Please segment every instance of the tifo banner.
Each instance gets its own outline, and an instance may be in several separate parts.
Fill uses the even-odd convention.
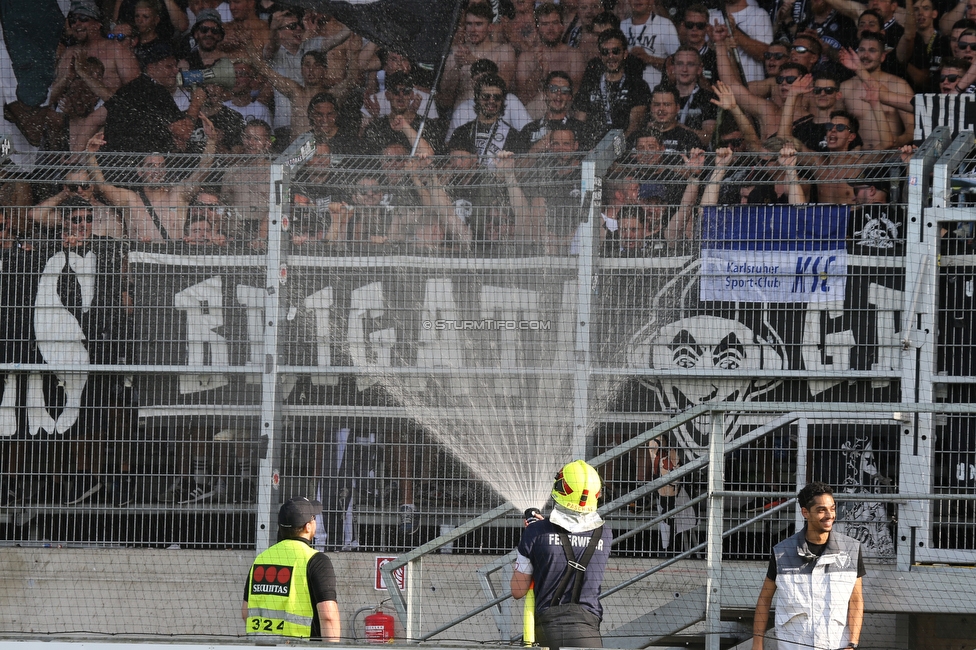
[[[118,385],[111,377],[93,375],[88,371],[97,364],[124,363],[127,359],[127,324],[123,302],[125,247],[108,238],[94,238],[83,246],[65,247],[55,242],[44,242],[32,247],[11,247],[0,252],[0,323],[2,327],[0,361],[7,364],[34,364],[51,366],[51,370],[24,372],[12,370],[0,381],[0,436],[51,434],[77,435],[89,432],[98,425],[93,419],[81,417],[82,411],[91,406],[108,406],[118,394]]]
[[[318,11],[327,11],[359,35],[401,54],[412,60],[433,68],[440,60],[451,37],[456,20],[456,13],[460,5],[460,0],[294,0],[290,3]]]
[[[257,256],[209,255],[189,251],[181,254],[161,247],[131,251],[129,260],[136,303],[134,317],[139,363],[150,365],[184,365],[197,368],[198,372],[178,376],[176,388],[181,396],[201,393],[226,386],[230,380],[226,373],[215,369],[240,366],[242,370],[263,369],[264,347],[264,258]]]
[[[743,206],[721,207],[703,207],[702,232],[701,300],[753,303],[827,302],[844,300],[847,277],[847,256],[845,241],[849,208],[845,206]]]
[[[508,398],[532,399],[548,396],[576,365],[576,259],[568,258],[459,259],[401,256],[342,257],[290,255],[274,290],[279,300],[278,362],[289,376],[308,374],[314,385],[328,387],[355,377],[355,390],[366,390],[388,369],[407,369],[402,389],[417,392],[437,390],[444,373],[472,369],[470,386],[454,376],[446,395],[462,395],[485,391]],[[844,225],[843,214],[827,210],[809,221],[822,221],[823,240],[796,244],[789,251],[731,251],[743,255],[775,253],[792,255],[787,291],[805,285],[804,300],[746,299],[749,293],[702,287],[715,282],[715,275],[701,272],[705,260],[695,257],[604,261],[594,296],[591,348],[599,365],[620,366],[624,352],[629,366],[667,370],[677,381],[683,374],[754,369],[808,371],[807,392],[813,396],[838,383],[846,370],[874,371],[888,378],[899,366],[904,292],[902,275],[879,258],[879,268],[848,265],[843,251],[833,248]],[[265,273],[259,256],[180,255],[136,250],[130,254],[129,266],[134,292],[138,362],[143,365],[187,365],[187,373],[171,379],[171,389],[151,392],[163,405],[223,399],[213,391],[224,388],[242,404],[242,386],[255,382],[265,366]],[[813,260],[797,281],[794,274],[799,256],[836,258],[828,268]],[[716,398],[714,380],[699,380],[708,385],[690,403]],[[711,251],[727,252],[718,246],[720,228],[709,226]],[[785,223],[797,213],[783,209],[776,218]],[[812,270],[831,270],[826,279]],[[152,379],[158,384],[169,380],[164,375]],[[779,235],[797,234],[787,227]]]
[[[976,94],[959,94],[955,95],[941,94],[916,94],[915,99],[915,122],[914,141],[920,142],[930,135],[937,126],[949,126],[953,137],[962,131],[972,130],[976,124]]]
[[[472,395],[481,390],[510,399],[546,399],[577,366],[577,259],[552,257],[488,259],[375,255],[367,258],[329,255],[327,250],[289,256],[270,288],[262,255],[207,254],[190,250],[138,247],[127,255],[128,284],[133,301],[129,327],[102,328],[87,339],[106,343],[89,352],[93,371],[108,360],[101,350],[116,351],[120,363],[136,363],[142,382],[140,406],[204,403],[238,405],[260,403],[260,379],[268,364],[266,308],[271,295],[277,302],[280,320],[276,340],[280,372],[314,387],[347,387],[360,394],[389,368],[406,369],[403,390],[437,392],[441,382],[450,382],[444,395]],[[806,221],[821,224],[819,237],[796,238],[794,251],[733,250],[730,232],[742,233],[742,242],[759,238],[734,216],[721,225],[714,209],[708,217],[706,256],[599,260],[589,323],[591,359],[599,366],[620,367],[625,352],[628,366],[666,371],[675,381],[713,371],[722,373],[758,369],[810,372],[802,394],[813,396],[841,383],[844,371],[872,371],[883,377],[897,376],[903,340],[904,274],[886,258],[849,257],[833,247],[844,227],[842,214],[826,212]],[[57,377],[63,361],[53,353],[81,346],[60,344],[48,351],[33,325],[41,293],[35,288],[47,255],[35,259],[4,258],[4,269],[22,269],[28,275],[3,294],[6,331],[23,344],[6,348],[9,361],[52,364],[51,384],[77,398],[72,382],[80,373]],[[792,254],[787,290],[804,287],[804,300],[753,299],[745,289],[735,293],[709,284],[727,276],[702,271],[703,264],[721,254],[751,255]],[[53,430],[66,397],[41,398],[43,377],[13,373],[3,381],[0,410],[16,413],[33,402],[51,404],[49,417],[37,410],[31,428]],[[669,409],[724,396],[712,380],[699,379],[702,389],[667,393]],[[782,224],[799,213],[776,208],[784,240],[798,233]],[[829,266],[812,260],[796,281],[797,258],[836,258]],[[186,373],[151,373],[154,367],[186,367]],[[755,394],[756,388],[730,388],[728,394]],[[444,378],[457,369],[472,380]],[[353,397],[342,392],[320,402]],[[117,270],[104,277],[122,279]]]
[[[403,383],[407,391],[422,391],[437,382],[436,369],[518,368],[541,374],[533,378],[502,373],[476,380],[467,388],[463,379],[453,378],[449,393],[456,395],[481,390],[524,398],[546,395],[552,369],[568,370],[573,363],[576,284],[572,259],[475,260],[396,257],[347,258],[292,254],[275,290],[280,296],[279,363],[299,373],[306,368],[316,385],[331,386],[352,366],[360,371],[355,383],[361,391],[376,382],[374,377],[390,368],[418,368],[434,370],[433,375],[415,375]],[[182,255],[135,251],[129,259],[136,289],[136,309],[143,364],[188,365],[188,373],[178,377],[178,398],[182,401],[236,381],[224,371],[236,365],[244,372],[264,368],[264,269],[248,265],[248,260],[261,261],[257,256]],[[321,371],[336,366],[335,376]]]

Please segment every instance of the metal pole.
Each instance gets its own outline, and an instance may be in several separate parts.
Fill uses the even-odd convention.
[[[265,550],[273,543],[272,534],[277,528],[277,504],[280,499],[271,492],[278,487],[274,479],[280,472],[283,440],[279,433],[281,429],[281,404],[278,395],[278,344],[281,284],[280,272],[285,268],[282,253],[282,219],[286,212],[289,201],[289,184],[292,167],[302,162],[314,153],[314,144],[308,136],[297,139],[271,166],[268,223],[268,238],[265,262],[264,321],[264,341],[263,358],[255,361],[261,365],[261,388],[262,392],[259,435],[267,438],[267,453],[259,459],[257,491],[256,544],[257,553]]]
[[[572,458],[587,458],[586,452],[589,427],[588,418],[589,414],[590,344],[590,327],[594,249],[596,245],[593,224],[599,216],[600,192],[591,190],[601,182],[595,173],[595,164],[589,160],[585,160],[582,167],[582,197],[591,197],[588,209],[588,217],[579,227],[580,250],[578,260],[575,331],[575,343],[576,363],[573,377],[574,393],[574,427],[572,439]]]
[[[600,215],[602,204],[602,177],[610,165],[620,154],[622,147],[622,133],[618,130],[610,131],[582,162],[581,185],[581,197],[589,197],[588,205],[580,206],[588,211],[587,218],[579,227],[578,235],[581,243],[578,258],[578,274],[577,279],[575,345],[576,362],[573,376],[574,394],[574,426],[572,446],[572,458],[587,458],[587,446],[590,428],[590,379],[591,375],[592,303],[594,295],[594,268],[599,240]]]
[[[721,636],[722,566],[724,498],[721,494],[724,487],[724,457],[725,413],[720,411],[713,414],[709,445],[709,462],[708,471],[709,489],[707,531],[707,540],[706,610],[705,614],[706,630],[706,650],[720,650]]]
[[[911,306],[904,311],[904,340],[902,350],[902,402],[932,404],[935,400],[939,319],[939,232],[942,222],[951,220],[952,215],[939,213],[951,212],[952,177],[974,147],[973,132],[963,132],[950,142],[948,129],[941,129],[931,134],[909,161],[908,212],[906,247],[905,288],[912,288]],[[935,470],[932,455],[936,429],[934,413],[919,412],[913,418],[900,419],[899,490],[910,493],[922,493],[931,490]],[[915,501],[899,507],[896,561],[899,570],[908,571],[915,560],[916,553],[926,554],[931,545],[930,535],[933,504]],[[929,198],[928,174],[931,172],[931,210],[925,207]]]
[[[420,593],[419,584],[422,567],[422,557],[418,557],[409,562],[405,567],[406,614],[404,618],[404,624],[406,641],[410,643],[418,643],[420,634]]]
[[[420,126],[417,130],[417,136],[412,146],[410,156],[415,155],[427,123],[430,110],[434,105],[438,87],[443,74],[452,44],[452,40],[449,36],[445,42],[433,83],[432,84],[427,103],[423,114]],[[451,18],[451,24],[457,25],[460,13],[462,3],[458,1],[454,3],[454,7]]]

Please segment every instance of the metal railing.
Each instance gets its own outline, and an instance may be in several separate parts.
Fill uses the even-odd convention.
[[[753,413],[765,417],[767,424],[729,442],[723,435],[713,435],[707,454],[602,505],[598,511],[610,521],[631,503],[668,486],[681,486],[707,471],[708,483],[698,495],[614,537],[615,549],[630,537],[674,518],[686,509],[707,504],[706,522],[699,524],[705,540],[673,552],[650,567],[612,585],[605,584],[600,599],[606,599],[685,559],[705,560],[705,592],[712,595],[703,614],[710,644],[721,633],[722,567],[728,555],[721,543],[755,525],[772,525],[781,531],[763,550],[767,557],[773,543],[793,533],[803,523],[795,509],[796,490],[817,477],[810,474],[804,458],[810,450],[809,426],[812,421],[888,420],[901,426],[915,424],[922,415],[973,415],[973,404],[822,404],[769,402],[764,404],[716,403],[699,405],[662,423],[614,449],[588,460],[598,467],[697,419],[707,418],[716,433],[722,431],[725,416]],[[491,609],[501,642],[517,640],[516,623],[496,608],[511,597],[507,590],[508,568],[514,555],[510,554],[481,566],[478,572],[485,600],[467,609],[455,608],[456,616],[426,631],[420,627],[426,592],[416,586],[423,558],[493,520],[512,516],[514,507],[507,503],[389,562],[382,567],[390,597],[403,622],[408,640],[428,641]],[[798,423],[800,427],[787,462],[793,469],[792,488],[779,491],[730,489],[725,483],[724,470],[731,455]],[[890,492],[837,490],[834,495],[839,507],[837,528],[862,540],[862,544],[872,541],[859,536],[865,522],[858,522],[851,506],[859,503],[899,510],[939,502],[971,503],[976,500],[974,493],[913,492],[911,487],[890,486]],[[907,530],[896,512],[886,520],[870,520],[870,524],[890,529],[892,541],[897,545],[898,566],[915,564],[924,532],[908,526]],[[738,516],[729,504],[746,499],[763,499],[766,506],[754,515]],[[404,570],[405,591],[400,590],[395,574]],[[500,586],[491,578],[504,571]],[[895,562],[895,556],[875,560]],[[613,638],[613,630],[604,632],[606,638]],[[719,456],[726,461],[711,462]]]
[[[388,195],[405,189],[391,179],[455,187],[457,171],[445,160],[428,169],[409,169],[407,161],[331,156],[326,164],[304,140],[273,162],[237,159],[218,165],[224,179],[203,179],[205,189],[259,192],[268,198],[265,239],[257,217],[248,227],[213,231],[234,241],[125,242],[141,354],[95,365],[98,372],[116,377],[127,402],[116,410],[137,424],[125,434],[55,446],[53,456],[32,448],[14,451],[30,434],[11,436],[2,448],[18,479],[42,478],[52,490],[65,472],[41,463],[62,454],[72,479],[87,455],[101,457],[106,502],[71,505],[50,494],[27,494],[3,511],[11,524],[7,541],[43,541],[85,518],[84,532],[61,540],[77,544],[176,544],[211,547],[232,542],[198,535],[208,515],[229,518],[220,527],[234,531],[234,545],[262,547],[272,539],[276,504],[289,493],[323,493],[330,549],[410,549],[441,530],[504,502],[477,472],[454,460],[431,430],[452,416],[483,416],[492,406],[474,401],[442,404],[429,399],[444,382],[477,378],[508,403],[529,394],[543,407],[558,388],[566,399],[560,422],[569,456],[591,456],[625,444],[603,467],[610,493],[645,498],[656,490],[643,432],[701,400],[767,400],[924,402],[933,399],[929,356],[937,348],[935,264],[931,234],[918,231],[935,162],[948,142],[937,132],[909,162],[908,215],[904,256],[848,254],[848,302],[728,303],[711,299],[699,288],[703,245],[718,256],[727,241],[699,221],[736,213],[704,210],[683,242],[655,227],[678,215],[679,205],[660,205],[660,195],[694,184],[695,176],[675,169],[673,153],[653,163],[636,159],[613,134],[589,154],[554,163],[544,157],[518,159],[517,180],[536,199],[496,204],[469,215],[512,246],[489,242],[431,247],[417,236],[445,215],[431,204],[413,206],[410,235],[398,239],[351,228],[331,242],[327,224],[342,203],[371,179]],[[510,322],[542,313],[552,325],[547,339],[482,330],[481,334],[422,332],[426,313],[449,315],[448,323]],[[577,241],[551,251],[537,234],[491,230],[510,221],[572,217]],[[62,361],[31,357],[4,363],[5,381],[25,392],[36,374],[49,383],[78,369]],[[743,451],[745,468],[730,478],[737,488],[776,485],[774,444]],[[761,156],[741,157],[742,168],[724,190],[776,184],[778,170]],[[708,430],[692,424],[669,435],[665,447],[680,450],[682,467],[707,453]],[[66,167],[42,155],[30,173],[7,169],[5,180],[38,188],[62,180]],[[540,186],[554,187],[549,174],[577,169],[560,185],[573,201],[539,213]],[[512,534],[458,543],[454,550],[505,552]],[[190,502],[201,464],[211,486],[225,484],[221,498]],[[467,171],[489,195],[510,190],[494,170]],[[132,514],[161,517],[149,536],[126,536]],[[765,205],[748,213],[772,220],[808,212]],[[428,413],[426,423],[388,388],[393,380]],[[119,517],[119,534],[104,539],[96,533],[101,515]],[[729,424],[731,440],[761,424],[748,414]],[[222,217],[246,222],[255,205],[224,205]],[[875,153],[836,169],[852,174],[887,158]],[[192,175],[197,159],[173,159],[175,182]],[[133,479],[137,499],[116,506],[114,490]],[[503,365],[528,351],[540,356],[527,367]],[[903,179],[898,163],[886,170],[893,192]],[[937,423],[922,422],[923,448],[933,440]],[[101,164],[109,176],[128,169],[103,157]],[[968,143],[960,139],[947,153],[964,159]],[[792,267],[767,279],[797,282]],[[325,238],[311,247],[293,238],[311,234]],[[496,279],[506,291],[482,290],[486,278]],[[404,515],[413,516],[415,534],[400,530]],[[635,214],[645,232],[624,231]],[[785,230],[765,243],[790,242]],[[472,361],[472,348],[495,356]],[[387,205],[362,217],[392,214]],[[542,276],[557,288],[537,291]],[[962,375],[940,380],[947,385],[967,381]],[[296,203],[304,191],[315,209]],[[247,170],[267,173],[257,184]],[[152,183],[128,179],[136,190]],[[831,181],[807,177],[813,187]],[[639,238],[638,255],[626,243]],[[919,523],[929,512],[912,512]],[[132,205],[118,213],[130,219]]]

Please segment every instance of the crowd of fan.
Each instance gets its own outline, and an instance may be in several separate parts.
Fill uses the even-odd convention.
[[[47,106],[8,103],[3,116],[43,151],[60,151],[66,171],[56,188],[37,184],[5,192],[35,206],[24,218],[8,218],[25,237],[38,228],[58,228],[63,201],[81,198],[94,207],[94,235],[146,242],[182,240],[191,245],[223,246],[238,241],[259,249],[267,243],[268,159],[308,132],[314,136],[315,153],[296,177],[292,244],[403,242],[446,251],[508,240],[536,243],[550,253],[573,253],[580,215],[579,158],[613,128],[625,132],[628,151],[615,170],[622,204],[635,205],[645,238],[691,239],[695,232],[693,205],[701,204],[716,157],[747,170],[726,175],[750,191],[727,187],[713,202],[775,202],[852,204],[866,201],[858,188],[885,190],[885,183],[864,181],[863,168],[911,152],[915,92],[969,93],[976,85],[976,1],[908,0],[903,8],[894,0],[719,0],[720,8],[658,0],[564,0],[558,4],[525,0],[470,0],[464,6],[436,89],[434,72],[353,33],[333,16],[267,0],[191,0],[185,9],[177,0],[71,1]],[[231,83],[180,84],[182,71],[206,69],[220,62],[235,73]],[[617,245],[619,216],[611,206],[602,217],[609,251]],[[382,156],[373,169],[356,156]],[[245,154],[235,165],[219,154]],[[760,181],[754,167],[772,165]],[[741,151],[759,155],[743,162]]]
[[[106,260],[122,260],[113,247],[122,240],[208,252],[230,247],[259,251],[267,247],[271,159],[308,133],[314,147],[290,180],[287,244],[310,251],[412,245],[430,253],[526,246],[552,254],[572,254],[580,249],[578,225],[587,217],[581,189],[581,157],[613,129],[626,134],[625,150],[608,174],[598,226],[607,256],[657,256],[663,247],[696,241],[698,206],[730,204],[868,204],[850,218],[849,235],[864,253],[898,253],[905,215],[888,205],[894,189],[888,169],[912,153],[915,92],[970,93],[976,86],[976,0],[907,0],[904,8],[894,0],[719,0],[720,8],[662,0],[563,0],[558,4],[528,0],[471,0],[464,6],[437,88],[435,72],[360,37],[329,15],[267,0],[191,0],[185,9],[177,0],[72,0],[67,14],[53,82],[46,105],[6,104],[3,117],[43,152],[38,170],[3,171],[0,247],[6,259],[25,259],[47,238],[65,253],[103,249]],[[81,503],[100,490],[97,463],[77,454],[79,479],[69,503]],[[132,304],[127,283],[105,285],[105,304],[121,315]],[[234,82],[181,84],[182,73],[215,67]],[[163,501],[210,499],[219,489],[200,481]],[[403,490],[405,522],[412,528],[412,492]],[[119,335],[85,331],[91,342]],[[122,277],[122,263],[109,276]]]

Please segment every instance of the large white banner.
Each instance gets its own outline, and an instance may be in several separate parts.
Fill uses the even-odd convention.
[[[845,246],[848,208],[835,206],[798,207],[794,206],[745,206],[708,207],[703,210],[703,231],[700,299],[706,301],[731,301],[749,303],[820,303],[844,300],[847,277],[847,252]]]
[[[847,268],[847,254],[845,250],[827,252],[730,250],[702,250],[701,299],[706,301],[769,302],[785,303],[789,302],[816,303],[843,300],[845,295]]]

